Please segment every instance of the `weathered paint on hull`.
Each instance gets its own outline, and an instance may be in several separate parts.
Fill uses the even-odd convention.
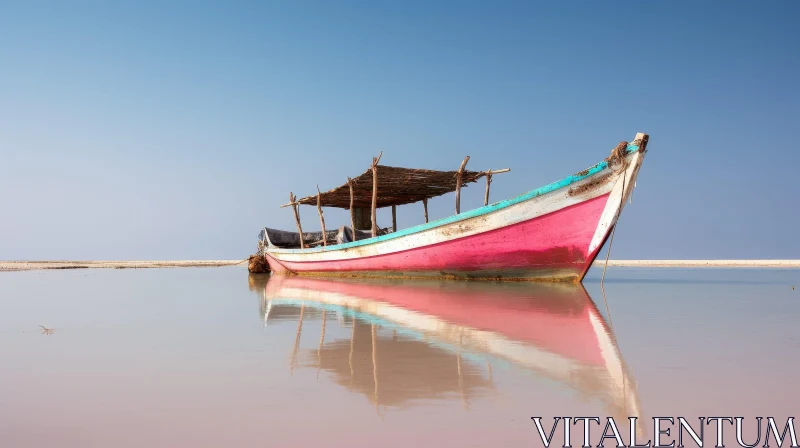
[[[590,243],[595,233],[600,217],[608,201],[609,193],[530,220],[477,234],[412,249],[368,257],[323,261],[310,261],[304,262],[277,260],[268,254],[270,265],[276,273],[313,273],[317,275],[398,276],[407,277],[451,277],[467,279],[499,279],[579,281],[593,259],[594,253],[589,253]]]

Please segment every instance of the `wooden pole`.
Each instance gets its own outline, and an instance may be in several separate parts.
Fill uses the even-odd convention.
[[[422,200],[423,204],[424,212],[425,223],[427,223],[429,222],[428,213],[427,202],[427,198],[426,198]]]
[[[350,198],[350,208],[351,226],[353,234],[353,241],[357,240],[356,226],[355,221],[354,198],[353,188],[353,184],[352,179],[348,176],[348,182]]]
[[[392,205],[392,228],[393,232],[396,232],[397,231],[396,212],[396,205]]]
[[[468,155],[462,162],[456,176],[457,183],[456,188],[456,214],[460,214],[460,194],[461,188],[463,181],[463,173],[470,157]]]
[[[377,167],[379,162],[382,155],[382,150],[377,158],[373,158],[372,166],[373,180],[373,189],[371,209],[371,218],[372,224],[371,229],[372,233],[372,237],[376,237],[378,233],[378,228],[376,222],[377,195],[378,189],[378,178]]]
[[[492,170],[488,170],[487,169],[486,174],[493,174],[491,175],[497,174],[509,172],[511,171],[510,168],[505,168],[507,169]]]
[[[305,248],[303,237],[303,233],[299,216],[299,212],[298,209],[295,195],[290,191],[290,203],[293,209],[300,240],[300,247]]]
[[[317,185],[318,194],[317,197],[317,208],[320,219],[321,226],[322,230],[322,236],[323,246],[327,246],[327,235],[325,225],[322,208],[321,207],[321,194]]]
[[[489,201],[490,185],[492,181],[492,174],[490,170],[486,175],[486,186],[485,195],[484,206],[488,205]]]

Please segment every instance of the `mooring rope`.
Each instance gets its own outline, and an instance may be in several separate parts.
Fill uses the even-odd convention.
[[[609,159],[612,160],[616,159],[621,160],[622,166],[622,189],[620,197],[620,203],[614,219],[614,224],[609,242],[609,246],[607,250],[604,267],[601,280],[601,287],[604,283],[604,280],[608,264],[610,253],[613,243],[617,222],[621,214],[622,209],[624,205],[624,200],[626,177],[628,164],[621,152],[627,147],[627,143],[623,142],[613,150]]]
[[[612,227],[612,232],[605,260],[604,267],[601,279],[601,287],[604,283],[604,279],[605,277],[608,264],[611,247],[612,246],[616,228],[616,222],[613,228]]]

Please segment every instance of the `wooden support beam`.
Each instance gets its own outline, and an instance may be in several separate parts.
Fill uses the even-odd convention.
[[[428,214],[427,199],[427,198],[425,198],[422,200],[424,211],[425,224],[429,222]]]
[[[504,169],[494,170],[488,170],[484,173],[488,175],[491,174],[491,175],[496,174],[509,172],[512,171],[508,168]]]
[[[489,202],[490,186],[492,179],[492,175],[491,170],[489,170],[486,175],[486,185],[484,203],[485,207]]]
[[[321,207],[321,195],[318,185],[317,187],[318,192],[317,199],[317,208],[320,220],[322,232],[322,236],[323,246],[326,247],[327,245],[327,235],[325,225],[322,208]]]
[[[461,188],[463,181],[463,173],[470,157],[468,155],[462,162],[456,176],[456,183],[457,181],[456,190],[456,214],[460,214],[460,196]]]
[[[396,211],[396,205],[392,205],[391,209],[392,211],[392,228],[393,232],[396,232],[397,230]]]
[[[382,150],[377,158],[373,158],[372,166],[371,167],[373,175],[373,187],[371,209],[371,219],[372,223],[371,227],[372,237],[376,237],[378,233],[377,221],[376,216],[377,203],[378,185],[378,178],[377,167],[379,162],[382,155]]]
[[[303,233],[299,216],[298,206],[295,195],[290,191],[290,204],[293,209],[300,240],[300,247],[305,249],[305,245],[303,239]]]
[[[355,217],[354,202],[353,183],[352,179],[348,176],[348,181],[350,200],[349,208],[351,221],[351,226],[353,233],[353,241],[357,241],[356,222]]]
[[[492,176],[495,174],[510,172],[509,168],[504,169],[494,170],[490,169],[482,173],[486,178],[486,188],[485,192],[484,205],[488,205],[489,201],[490,185],[492,181]]]

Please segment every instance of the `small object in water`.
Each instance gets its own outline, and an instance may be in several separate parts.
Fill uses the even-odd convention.
[[[248,271],[251,273],[269,273],[270,271],[269,265],[264,256],[260,254],[256,254],[249,257]]]
[[[43,327],[45,326],[40,325],[38,326],[42,328],[42,334],[46,335],[50,335],[54,333],[54,329]]]

